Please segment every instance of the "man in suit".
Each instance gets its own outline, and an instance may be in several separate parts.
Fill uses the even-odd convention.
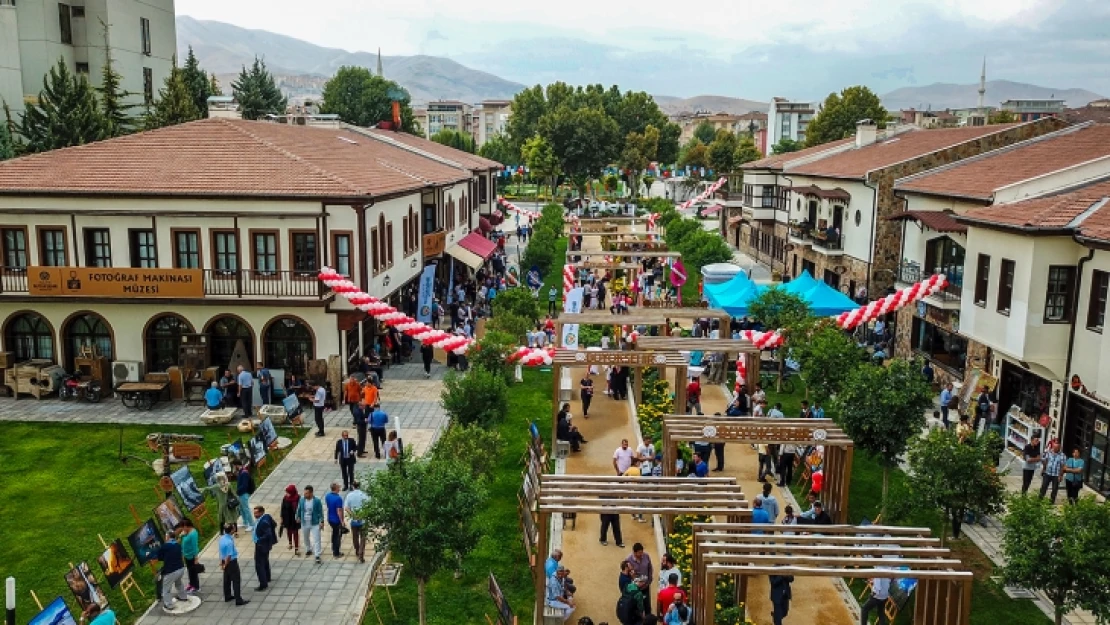
[[[782,625],[784,619],[788,614],[790,601],[792,597],[791,589],[790,585],[794,579],[794,576],[771,575],[769,579],[770,583],[770,594],[773,611],[772,614],[772,620],[774,625]]]
[[[334,454],[336,463],[340,465],[343,483],[343,490],[349,490],[349,485],[354,482],[354,466],[356,462],[357,452],[357,444],[349,438],[349,432],[344,430],[336,444]]]
[[[272,516],[266,513],[263,506],[254,506],[253,515],[255,519],[255,530],[252,536],[254,543],[255,570],[259,580],[259,586],[254,590],[259,591],[266,591],[272,578],[269,559],[271,550],[278,540],[275,521]]]
[[[371,411],[364,400],[359,400],[357,404],[352,405],[351,409],[354,423],[357,433],[357,437],[358,457],[366,457],[365,446],[367,434],[368,423]]]

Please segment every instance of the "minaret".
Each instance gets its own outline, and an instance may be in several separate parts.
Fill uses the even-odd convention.
[[[984,57],[978,94],[978,105],[979,113],[982,114],[984,109],[984,103],[986,88],[985,84],[986,82],[986,59]]]
[[[383,75],[382,63],[380,47],[378,48],[377,63],[377,75],[382,78]],[[982,100],[982,94],[979,99]],[[980,101],[980,106],[982,105]]]

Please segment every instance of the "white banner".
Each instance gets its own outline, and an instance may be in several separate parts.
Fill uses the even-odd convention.
[[[432,264],[425,267],[421,276],[419,284],[418,309],[417,321],[427,324],[431,323],[435,275],[436,265]]]
[[[581,312],[583,303],[583,287],[577,287],[569,291],[564,306],[563,314],[577,314]],[[563,349],[578,349],[578,324],[566,323],[562,327],[562,333],[560,339],[560,344]]]

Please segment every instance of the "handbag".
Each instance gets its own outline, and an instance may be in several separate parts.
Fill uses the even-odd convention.
[[[344,525],[340,527],[340,531],[341,535],[345,535],[350,533],[350,529],[346,526]]]
[[[234,512],[238,512],[240,504],[238,498],[229,494],[227,500],[226,506],[228,510]]]

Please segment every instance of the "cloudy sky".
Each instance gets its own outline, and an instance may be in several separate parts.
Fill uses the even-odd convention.
[[[526,84],[563,80],[574,83],[598,82],[663,94],[686,96],[708,93],[764,100],[776,95],[804,98],[819,96],[849,84],[865,84],[882,93],[900,87],[941,82],[976,83],[983,56],[988,58],[988,79],[1004,79],[1063,89],[1076,87],[1110,95],[1110,0],[789,0],[698,3],[612,0],[574,0],[479,3],[414,0],[369,3],[364,0],[319,0],[310,11],[302,0],[176,0],[177,13],[290,35],[323,46],[372,52],[380,46],[385,55],[425,54],[449,57],[466,65]]]

